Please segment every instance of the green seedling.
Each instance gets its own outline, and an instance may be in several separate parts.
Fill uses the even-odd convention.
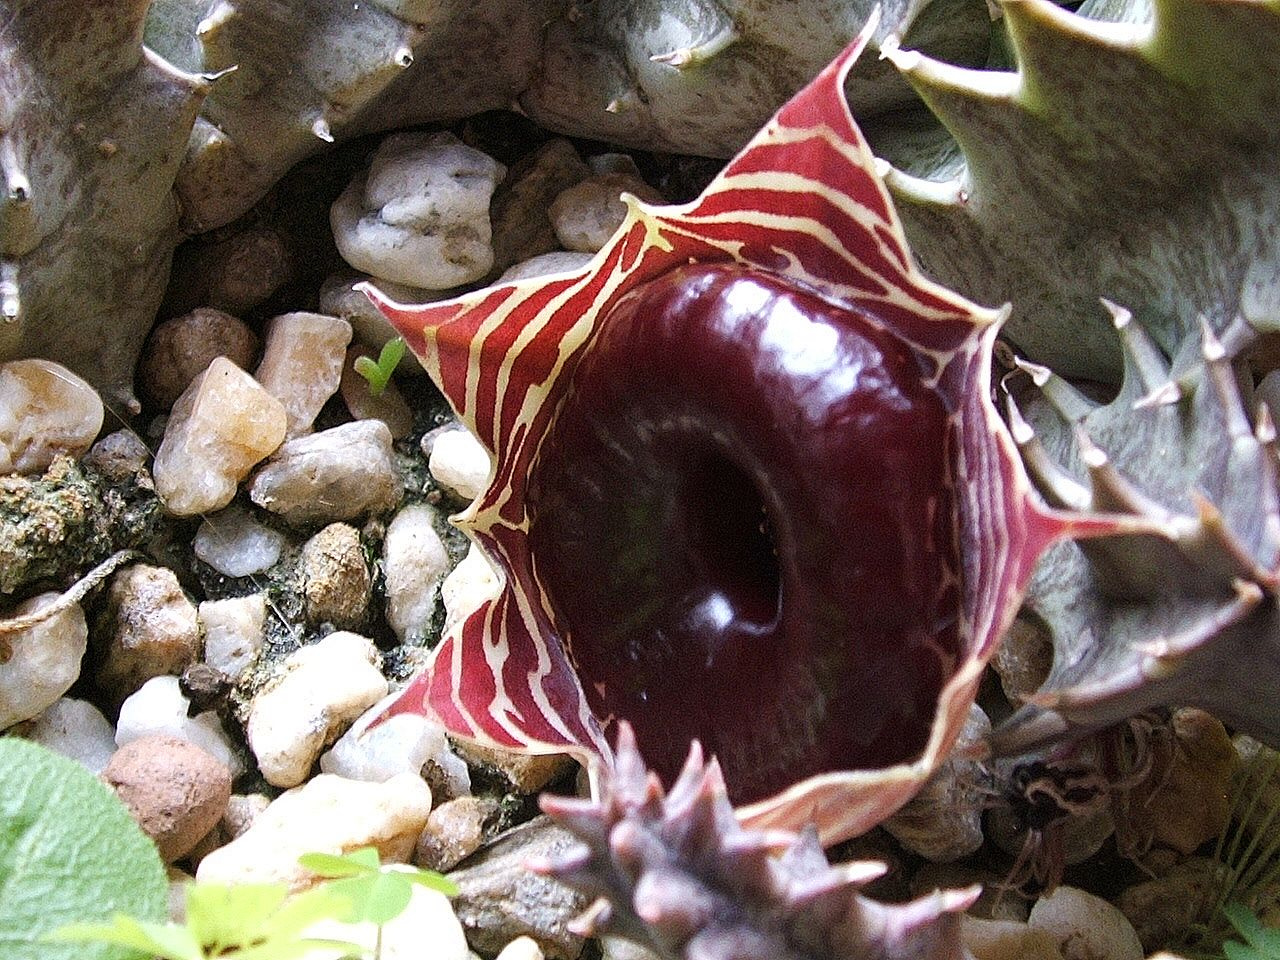
[[[307,936],[305,932],[319,922],[373,923],[377,928],[373,959],[380,957],[383,925],[400,915],[409,904],[415,884],[453,895],[457,887],[448,879],[433,872],[382,865],[375,848],[363,848],[346,855],[308,854],[299,859],[302,865],[326,880],[317,886],[291,898],[286,884],[224,885],[197,882],[187,887],[186,923],[153,923],[117,913],[110,923],[67,925],[49,936],[53,941],[107,943],[135,950],[162,960],[300,960],[319,947],[338,951],[336,958],[366,958],[366,947],[348,941]]]
[[[1223,910],[1232,926],[1244,942],[1229,940],[1223,943],[1222,949],[1225,960],[1280,960],[1280,929],[1269,929],[1264,927],[1257,916],[1245,906],[1239,903],[1232,903],[1225,906]]]
[[[350,908],[348,899],[323,885],[290,898],[285,884],[259,884],[231,885],[196,883],[186,889],[186,923],[152,923],[118,913],[108,924],[72,924],[50,934],[50,940],[108,943],[134,949],[163,960],[299,960],[318,947],[337,949],[344,958],[361,958],[364,949],[355,943],[303,936],[306,929],[321,920],[345,918]]]
[[[406,350],[406,341],[401,337],[396,337],[383,345],[376,361],[367,356],[360,356],[355,359],[353,366],[355,371],[368,381],[372,396],[378,396],[384,391]]]

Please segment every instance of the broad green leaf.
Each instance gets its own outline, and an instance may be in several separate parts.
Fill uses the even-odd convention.
[[[121,943],[50,942],[43,938],[52,931],[71,924],[111,924],[114,914],[126,914],[141,921],[162,920],[166,915],[167,878],[154,844],[142,833],[118,798],[81,764],[21,739],[0,738],[0,958],[15,960],[138,960],[138,950]]]
[[[71,924],[50,933],[46,939],[51,942],[65,941],[78,943],[113,944],[168,960],[205,960],[206,955],[195,936],[185,927],[170,924],[144,923],[122,914],[117,914],[109,924]]]

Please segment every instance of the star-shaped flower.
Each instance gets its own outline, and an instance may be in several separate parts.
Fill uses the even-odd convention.
[[[842,97],[844,79],[875,23],[780,111],[694,202],[651,207],[627,197],[628,219],[590,264],[575,272],[500,284],[442,302],[409,306],[366,291],[403,335],[462,420],[494,455],[488,487],[455,521],[494,563],[501,592],[452,628],[392,711],[431,712],[458,735],[530,752],[568,751],[586,759],[609,759],[605,728],[620,718],[633,722],[650,761],[672,775],[695,737],[719,756],[741,817],[757,826],[795,827],[813,821],[827,843],[863,831],[904,803],[945,756],[960,731],[984,666],[1014,613],[1037,555],[1059,537],[1113,529],[1105,520],[1060,515],[1038,504],[989,394],[991,347],[1004,312],[976,306],[919,274],[868,148]]]

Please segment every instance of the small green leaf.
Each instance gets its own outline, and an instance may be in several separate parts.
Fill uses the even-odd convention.
[[[254,884],[232,885],[208,883],[197,883],[186,886],[186,909],[187,925],[200,944],[215,955],[230,948],[251,944],[262,938],[261,932],[282,907],[289,891],[284,884]]]
[[[348,898],[333,890],[331,884],[326,884],[301,893],[286,901],[282,908],[262,927],[262,937],[281,941],[299,938],[305,929],[322,920],[344,920],[350,910],[350,902]]]
[[[205,960],[206,955],[192,932],[184,926],[141,922],[122,914],[116,914],[109,924],[70,924],[50,933],[45,939],[49,941],[113,944],[169,960]]]
[[[396,337],[384,344],[376,362],[366,356],[356,357],[352,368],[369,382],[371,393],[376,397],[383,392],[406,350],[406,343],[402,337]]]
[[[403,873],[404,877],[412,883],[435,890],[449,897],[457,896],[460,891],[456,883],[447,877],[437,872],[428,870],[415,870]]]
[[[1227,940],[1223,945],[1224,954],[1228,960],[1280,960],[1280,930],[1264,928],[1257,917],[1249,908],[1239,903],[1231,903],[1223,906],[1223,911],[1233,927],[1247,943],[1247,945]]]
[[[375,872],[381,867],[380,858],[376,847],[364,847],[343,855],[336,855],[324,853],[308,853],[301,856],[298,862],[305,868],[322,877],[335,878],[354,876]]]
[[[412,897],[412,885],[404,877],[393,871],[384,871],[368,876],[354,877],[333,881],[329,887],[349,899],[351,911],[346,918],[350,923],[369,922],[382,925],[400,915],[408,905]]]

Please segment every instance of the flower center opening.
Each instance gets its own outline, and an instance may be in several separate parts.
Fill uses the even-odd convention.
[[[675,775],[694,737],[720,759],[732,800],[749,803],[823,771],[874,768],[915,759],[928,739],[939,693],[958,659],[958,554],[949,474],[946,409],[910,347],[868,320],[774,279],[730,265],[691,265],[643,285],[614,307],[578,367],[530,472],[528,540],[535,574],[549,602],[556,632],[599,721],[631,721],[646,759],[667,779]]]

